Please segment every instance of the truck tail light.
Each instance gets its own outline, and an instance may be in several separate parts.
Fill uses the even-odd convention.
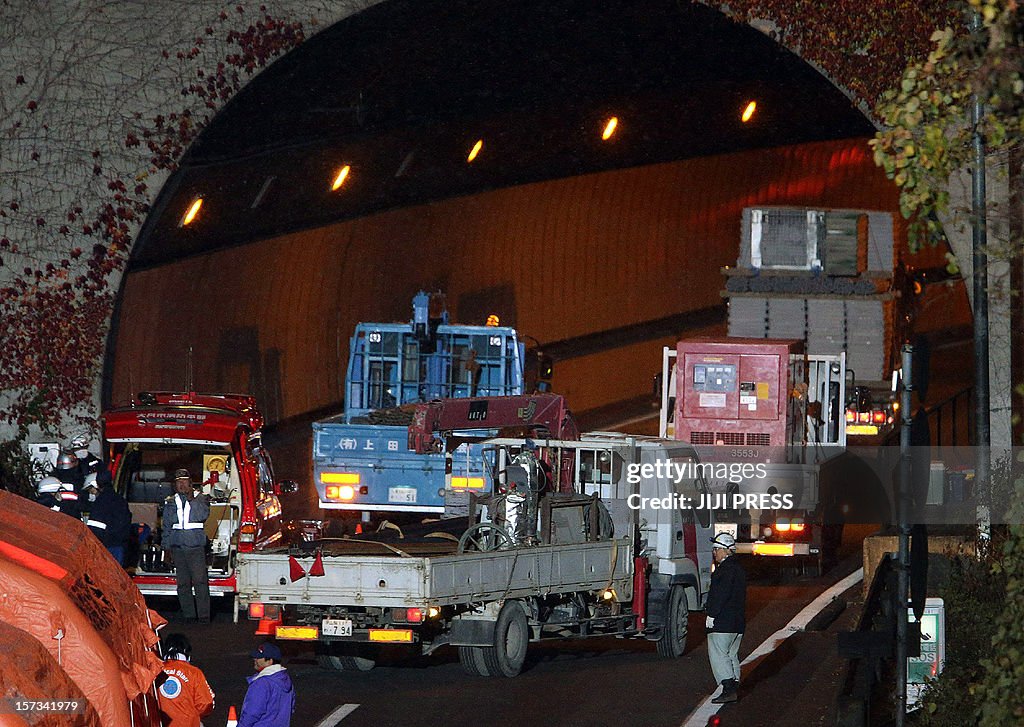
[[[846,423],[855,423],[857,418],[857,412],[853,409],[847,409],[845,413]]]
[[[360,482],[360,473],[321,472],[320,477],[320,481],[326,485],[358,485]]]
[[[871,413],[867,411],[863,412],[858,412],[857,417],[859,423],[868,424],[871,422]]]
[[[355,496],[356,492],[356,488],[351,485],[328,485],[325,489],[326,500],[352,500]]]
[[[775,530],[778,532],[786,532],[790,531],[791,527],[791,523],[787,521],[780,521],[775,523]]]
[[[880,409],[872,411],[872,422],[876,424],[884,424],[886,421],[886,412]]]
[[[797,521],[791,522],[791,528],[792,532],[797,532],[797,533],[805,531],[805,523]]]
[[[256,524],[251,522],[243,522],[239,529],[239,541],[242,543],[252,543],[255,541],[256,531]]]
[[[423,609],[417,608],[408,608],[404,609],[396,609],[392,611],[393,620],[397,622],[422,623],[424,619],[424,613]]]
[[[752,551],[754,555],[776,556],[794,556],[794,543],[769,543],[755,542],[752,547]]]
[[[484,489],[484,478],[480,477],[464,477],[460,476],[451,478],[451,487],[454,489]]]
[[[281,606],[277,604],[251,603],[248,606],[248,618],[252,620],[279,620],[281,617]]]

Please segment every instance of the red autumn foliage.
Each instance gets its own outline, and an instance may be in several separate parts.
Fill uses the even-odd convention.
[[[220,32],[224,41],[238,50],[211,70],[196,69],[196,78],[212,80],[213,86],[191,84],[182,90],[183,107],[179,112],[157,116],[123,137],[125,148],[145,147],[149,153],[145,174],[122,178],[106,170],[100,163],[101,150],[92,150],[92,175],[106,178],[109,199],[98,201],[91,212],[76,204],[63,215],[69,223],[81,220],[80,234],[95,241],[81,273],[68,280],[71,261],[83,258],[82,245],[74,245],[62,259],[27,268],[0,292],[0,319],[3,323],[4,346],[0,347],[0,389],[15,395],[12,406],[0,412],[0,421],[23,428],[33,424],[48,428],[57,427],[75,412],[89,409],[116,291],[112,280],[125,269],[135,232],[151,206],[149,187],[139,179],[159,171],[174,171],[181,156],[223,103],[242,87],[251,73],[304,41],[302,24],[273,18],[264,13],[262,21],[243,30],[227,28],[228,14],[220,13]],[[196,62],[205,39],[197,38],[190,48],[175,55],[182,62]],[[17,251],[18,244],[5,236],[0,243],[1,248]],[[21,206],[18,200],[10,200],[7,207],[17,213]],[[190,103],[205,110],[201,116],[194,115]],[[71,229],[65,224],[54,234],[67,235]],[[39,107],[34,99],[26,104],[29,112]],[[34,222],[40,229],[47,224],[39,215]],[[205,30],[208,37],[216,32],[212,26]],[[161,57],[169,59],[172,52],[164,50]],[[26,82],[19,75],[16,84]]]

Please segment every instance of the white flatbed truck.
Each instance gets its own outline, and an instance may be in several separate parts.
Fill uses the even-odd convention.
[[[315,641],[322,666],[339,669],[371,669],[378,649],[386,644],[418,644],[425,654],[443,645],[457,646],[464,669],[480,676],[514,676],[520,672],[530,640],[608,635],[656,640],[659,653],[672,658],[684,654],[689,611],[702,610],[711,578],[712,512],[691,507],[707,491],[703,478],[640,477],[639,466],[664,460],[683,464],[697,461],[693,447],[669,440],[598,433],[575,440],[492,439],[483,447],[495,494],[472,504],[461,538],[441,530],[415,538],[325,540],[309,543],[305,550],[283,549],[246,554],[239,559],[239,597],[252,617],[272,626],[277,638]],[[555,470],[572,461],[571,489],[556,484],[571,481]]]

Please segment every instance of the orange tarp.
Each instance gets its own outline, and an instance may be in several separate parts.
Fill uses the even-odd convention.
[[[7,623],[0,622],[0,699],[18,699],[47,701],[57,699],[79,701],[84,707],[76,714],[37,714],[32,717],[32,727],[87,727],[100,724],[97,712],[87,700],[84,694],[44,647],[29,633]],[[27,724],[19,715],[0,713],[0,727]]]
[[[132,723],[116,657],[83,613],[77,609],[54,582],[20,565],[0,560],[0,581],[5,585],[0,596],[0,620],[29,634],[46,649],[57,664],[74,682],[96,710],[101,725],[113,727]]]
[[[166,622],[148,608],[134,583],[83,523],[8,492],[0,491],[0,563],[8,566],[4,572],[20,573],[26,592],[18,595],[30,600],[37,597],[30,591],[52,584],[55,591],[49,598],[64,596],[67,606],[56,616],[70,624],[76,621],[74,611],[84,620],[81,626],[97,633],[94,660],[104,652],[113,660],[110,666],[120,679],[123,705],[151,687],[163,664],[152,649],[158,640],[155,630]],[[44,642],[53,635],[47,631],[53,624],[37,622],[34,627],[44,629],[47,634],[31,633],[52,654],[51,645]],[[14,607],[11,613],[24,613],[24,608]]]

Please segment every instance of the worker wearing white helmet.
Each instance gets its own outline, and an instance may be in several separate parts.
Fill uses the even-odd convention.
[[[70,484],[63,482],[56,476],[47,476],[38,481],[36,489],[37,493],[36,502],[58,512],[61,512],[80,520],[81,512],[79,505],[79,496]]]
[[[125,551],[128,544],[131,524],[131,514],[126,500],[115,492],[111,486],[110,471],[102,467],[99,472],[87,475],[82,490],[85,500],[82,504],[82,509],[88,513],[86,524],[121,566],[124,564]]]
[[[78,430],[69,438],[65,449],[75,455],[78,461],[77,465],[79,472],[83,477],[99,471],[102,465],[102,460],[88,449],[92,439],[90,429],[84,428]]]
[[[716,682],[722,685],[722,690],[712,701],[717,704],[737,701],[740,676],[740,666],[738,656],[740,644],[745,627],[746,579],[744,570],[734,555],[736,548],[735,538],[728,533],[720,532],[711,540],[716,567],[712,575],[706,605],[709,659]]]

